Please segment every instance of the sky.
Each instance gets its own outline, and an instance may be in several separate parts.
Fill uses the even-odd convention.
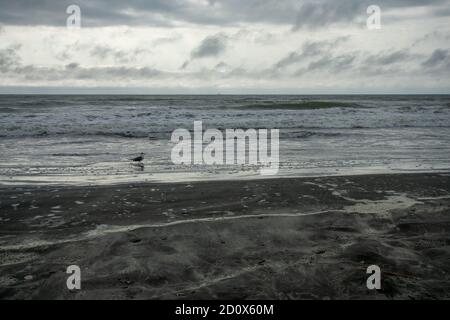
[[[0,93],[137,93],[148,94],[184,93],[225,94],[229,93],[306,94],[386,93],[437,93],[450,94],[450,0],[252,0],[69,0],[0,0]],[[366,10],[373,4],[380,8],[380,29],[367,28],[367,19],[373,15]],[[74,16],[66,8],[76,4],[81,11],[79,28],[68,27],[66,22]]]

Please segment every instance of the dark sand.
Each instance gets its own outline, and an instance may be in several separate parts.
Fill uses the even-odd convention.
[[[328,299],[450,299],[450,174],[404,174],[363,176],[169,184],[147,184],[100,187],[0,187],[0,299],[6,299],[166,299]],[[66,287],[66,267],[73,264],[80,265],[82,272],[82,290],[70,292]],[[366,286],[366,268],[373,264],[380,265],[382,272],[382,290],[368,290]]]

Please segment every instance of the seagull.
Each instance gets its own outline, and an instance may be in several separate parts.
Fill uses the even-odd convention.
[[[144,159],[144,153],[141,153],[140,156],[136,157],[137,158],[130,159],[131,161],[141,163]]]

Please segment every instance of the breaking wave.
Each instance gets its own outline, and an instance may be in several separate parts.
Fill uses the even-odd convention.
[[[241,108],[246,109],[268,109],[301,110],[328,109],[333,108],[360,108],[364,107],[355,103],[350,103],[331,101],[312,101],[290,102],[282,102],[270,101],[270,102],[254,104],[245,105]]]
[[[450,100],[448,96],[427,98],[414,96],[404,97],[381,96],[377,97],[360,96],[337,97],[333,98],[326,96],[316,98],[291,96],[115,96],[0,96],[0,137],[94,136],[113,136],[128,138],[170,139],[171,132],[178,128],[192,129],[194,120],[203,121],[204,128],[239,128],[243,129],[254,128],[278,128],[289,137],[301,139],[317,136],[333,136],[339,129],[352,130],[390,128],[413,128],[450,127],[450,108],[447,107]]]

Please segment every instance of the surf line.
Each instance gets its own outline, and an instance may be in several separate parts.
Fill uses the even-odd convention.
[[[69,243],[89,240],[116,233],[120,233],[138,230],[138,229],[155,228],[162,228],[186,224],[206,222],[216,222],[232,220],[257,218],[270,217],[297,217],[318,215],[328,213],[335,213],[339,212],[346,213],[346,210],[327,210],[323,211],[302,213],[273,213],[253,214],[233,216],[212,217],[198,218],[174,221],[165,223],[147,224],[123,226],[98,225],[96,229],[85,232],[83,236],[68,239],[53,241],[37,241],[30,243],[20,244],[14,245],[0,246],[0,251],[5,251],[29,249],[35,248]]]

